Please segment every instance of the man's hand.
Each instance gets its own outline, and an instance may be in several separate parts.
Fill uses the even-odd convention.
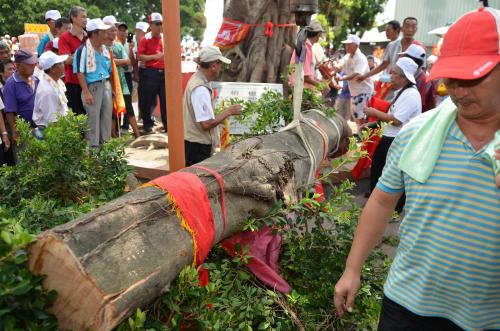
[[[87,90],[83,92],[84,94],[84,98],[85,104],[90,105],[92,105],[94,100],[93,101],[93,97],[89,90]]]
[[[371,107],[366,107],[364,110],[365,114],[369,117],[373,116],[377,116],[376,115],[379,111]]]
[[[1,138],[4,145],[4,151],[10,150],[9,149],[11,144],[8,134],[4,133],[6,134],[2,134],[2,138]]]
[[[354,308],[354,304],[356,295],[360,287],[360,273],[355,271],[351,271],[346,269],[341,277],[335,286],[334,293],[334,303],[337,312],[340,317],[344,315],[346,311],[351,313]]]
[[[158,53],[154,55],[154,59],[157,60],[163,59],[164,57],[164,53],[162,52],[160,53]]]
[[[19,143],[20,139],[20,135],[16,128],[12,128],[12,138],[13,142],[17,145]]]
[[[360,82],[366,79],[365,75],[359,75],[354,79],[358,82]]]
[[[241,106],[242,105],[232,105],[228,107],[227,110],[231,116],[233,116],[241,114],[243,110]]]

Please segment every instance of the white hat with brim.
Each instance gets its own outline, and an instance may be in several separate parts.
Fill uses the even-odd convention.
[[[46,21],[50,20],[54,20],[54,21],[62,17],[59,11],[57,10],[50,10],[45,13],[45,19]]]
[[[104,24],[111,25],[115,25],[119,23],[115,17],[116,16],[110,15],[109,16],[105,16],[102,20]]]
[[[107,30],[111,28],[111,26],[103,23],[103,22],[100,18],[96,18],[94,19],[88,20],[86,27],[87,32],[91,32],[97,30]]]
[[[161,14],[156,12],[155,12],[151,14],[150,18],[151,22],[163,22],[163,19]]]
[[[405,76],[411,83],[416,84],[415,75],[418,69],[418,65],[411,59],[407,57],[402,57],[404,58],[399,58],[397,62],[396,61],[396,66],[402,70]]]
[[[67,60],[68,58],[68,54],[62,55],[57,55],[51,51],[45,51],[39,58],[39,64],[42,69],[43,70],[47,70],[54,66],[56,64],[61,63]]]
[[[350,34],[347,39],[341,42],[341,43],[345,44],[349,44],[353,43],[359,46],[360,44],[360,38],[358,36]]]
[[[215,46],[206,46],[200,50],[198,58],[198,62],[208,63],[211,62],[219,60],[220,61],[226,64],[230,64],[231,60],[223,56],[219,48]]]
[[[137,29],[135,30],[140,30],[146,33],[148,31],[149,25],[148,23],[144,22],[137,22],[135,28]]]

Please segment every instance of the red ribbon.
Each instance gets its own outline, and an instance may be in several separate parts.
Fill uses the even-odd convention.
[[[212,175],[216,180],[218,183],[220,190],[220,201],[222,213],[223,222],[224,226],[224,232],[226,231],[227,225],[227,218],[226,207],[225,196],[224,185],[224,181],[221,175],[216,171],[212,169],[196,165],[194,165],[189,168],[193,168],[205,171]]]

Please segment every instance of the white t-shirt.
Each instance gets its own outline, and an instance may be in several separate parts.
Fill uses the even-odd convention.
[[[355,73],[362,75],[369,72],[369,68],[367,59],[365,55],[358,49],[357,49],[353,56],[349,54],[345,55],[339,62],[337,66],[343,70],[346,76],[350,76]],[[371,77],[359,82],[355,79],[353,79],[348,81],[349,90],[352,97],[356,96],[360,94],[369,94],[373,93],[374,87],[372,78]]]
[[[418,115],[422,112],[421,98],[420,94],[416,88],[412,87],[405,90],[399,97],[396,101],[389,109],[388,113],[393,115],[396,119],[402,123],[401,126],[396,126],[389,124],[385,126],[383,135],[389,137],[396,137],[404,125],[405,125],[412,119]],[[396,97],[400,90],[393,92]]]
[[[0,97],[0,111],[4,109],[5,107],[2,99]]]
[[[66,116],[68,111],[67,100],[65,96],[66,87],[60,78],[56,83],[47,74],[43,73],[36,91],[33,115],[32,119],[37,126],[46,126],[50,123],[57,121],[57,116]]]
[[[197,86],[192,92],[191,96],[191,100],[195,114],[196,122],[200,122],[209,120],[215,118],[213,109],[211,99],[210,91],[204,86]]]

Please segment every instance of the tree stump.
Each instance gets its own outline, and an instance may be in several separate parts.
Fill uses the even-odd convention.
[[[166,291],[183,267],[193,262],[193,243],[190,234],[183,229],[164,192],[157,187],[144,187],[131,192],[80,218],[42,233],[30,250],[29,268],[33,273],[46,275],[43,284],[46,289],[58,291],[58,296],[51,310],[58,319],[60,330],[110,330],[139,307],[146,305]],[[206,186],[215,222],[215,235],[214,244],[240,230],[248,216],[263,217],[279,199],[297,200],[299,188],[306,183],[311,161],[300,138],[291,130],[270,135],[251,138],[240,142],[199,164],[217,171],[222,175],[225,185],[227,216],[227,227],[224,233],[220,201],[220,188],[212,176],[198,169],[188,168],[181,170],[197,174]],[[339,116],[329,119],[315,112],[306,112],[304,116],[315,120],[328,136],[326,149],[329,154],[340,144],[340,150],[345,152],[349,128],[344,120]],[[314,151],[317,160],[321,160],[324,152],[323,136],[308,125],[302,125],[305,136]]]

